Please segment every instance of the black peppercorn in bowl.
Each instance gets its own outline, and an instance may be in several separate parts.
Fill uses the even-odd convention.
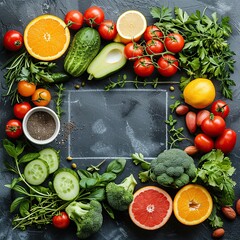
[[[47,144],[51,142],[56,138],[59,133],[60,129],[60,122],[58,117],[56,113],[51,109],[47,107],[35,107],[28,111],[23,120],[23,131],[25,135],[31,142],[36,144],[41,145]]]

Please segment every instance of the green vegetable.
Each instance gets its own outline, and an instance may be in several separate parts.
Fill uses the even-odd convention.
[[[124,211],[128,209],[129,205],[133,200],[133,194],[135,187],[137,183],[133,175],[131,173],[131,175],[127,177],[119,184],[117,184],[113,182],[108,183],[106,187],[106,195],[108,203],[113,209],[120,211]]]
[[[80,239],[85,239],[89,237],[93,234],[97,232],[101,228],[103,221],[102,211],[102,207],[100,203],[97,201],[93,200],[89,202],[91,203],[87,203],[77,202],[75,201],[71,203],[67,206],[65,210],[68,215],[70,219],[74,221],[77,227],[77,237]]]
[[[127,60],[127,59],[124,54],[124,47],[126,46],[120,43],[108,43],[101,51],[93,60],[90,64],[87,69],[87,71],[89,74],[88,80],[92,80],[93,78],[98,79],[104,78],[105,77],[119,70],[126,64]]]
[[[235,86],[235,82],[230,79],[230,75],[234,70],[234,65],[235,61],[233,57],[236,54],[230,49],[230,45],[227,41],[232,32],[228,17],[224,17],[219,19],[216,12],[212,13],[210,17],[205,14],[205,11],[201,12],[198,10],[190,15],[181,9],[182,8],[175,7],[173,16],[171,9],[166,7],[158,8],[154,6],[151,10],[151,16],[159,21],[154,24],[157,26],[166,34],[170,32],[179,32],[184,36],[185,42],[184,49],[179,54],[179,61],[181,69],[183,69],[186,75],[181,78],[180,83],[181,90],[192,80],[199,77],[207,78],[213,80],[219,80],[220,82],[222,94],[227,98],[232,99],[232,93],[231,86]]]
[[[70,46],[70,48],[64,60],[64,68],[66,72],[75,77],[77,77],[83,74],[87,69],[89,65],[95,57],[99,51],[101,42],[100,37],[98,31],[94,29],[89,27],[86,27],[81,29],[76,33]]]

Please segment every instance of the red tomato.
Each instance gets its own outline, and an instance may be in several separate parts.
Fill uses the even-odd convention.
[[[84,20],[83,15],[80,11],[76,10],[72,10],[68,12],[67,13],[65,16],[64,21],[67,25],[68,27],[69,28],[73,30],[78,30],[82,27]]]
[[[174,53],[178,53],[179,52],[183,49],[184,45],[184,39],[181,34],[177,33],[170,33],[172,34],[168,34],[168,35],[165,39],[165,45],[167,49],[168,50]]]
[[[159,58],[159,59],[157,63],[158,65],[158,71],[162,76],[169,77],[175,74],[177,74],[176,73],[178,69],[178,65],[179,65],[178,61],[174,56],[169,54],[166,54]]]
[[[87,25],[92,26],[90,27],[95,27],[100,25],[104,20],[105,16],[104,12],[100,7],[96,6],[93,6],[89,8],[84,12],[84,19]]]
[[[30,96],[34,94],[32,93],[34,93],[36,89],[36,85],[33,83],[31,83],[25,80],[21,80],[23,81],[19,81],[17,87],[18,92],[21,96],[25,97],[29,97]]]
[[[116,36],[117,34],[116,23],[111,20],[104,20],[100,25],[98,29],[98,31],[101,37],[106,40],[113,40]]]
[[[220,100],[216,100],[216,102],[215,100],[211,106],[211,111],[214,115],[221,116],[222,118],[226,118],[229,115],[230,109],[228,105],[225,101]]]
[[[211,151],[214,147],[214,142],[212,138],[207,135],[203,133],[198,133],[200,134],[197,134],[194,140],[194,143],[197,149],[202,152],[206,153]]]
[[[16,103],[13,108],[14,115],[19,119],[23,119],[27,112],[32,108],[30,104],[31,103],[26,102],[22,102],[20,103]]]
[[[215,140],[215,147],[216,149],[220,149],[224,154],[229,153],[233,150],[236,143],[237,137],[237,135],[235,131],[231,129],[225,129],[221,135]]]
[[[16,51],[20,49],[23,45],[23,37],[21,33],[15,30],[10,30],[6,32],[3,39],[3,44],[5,48],[11,51]]]
[[[21,136],[23,132],[22,128],[22,124],[21,121],[20,121],[16,119],[12,119],[8,121],[5,128],[5,131],[8,137],[13,138],[17,138]]]
[[[143,35],[144,39],[146,42],[152,39],[158,39],[163,37],[163,33],[161,31],[158,27],[154,25],[151,25],[147,27]]]
[[[146,42],[146,49],[147,53],[151,55],[155,55],[163,52],[164,50],[164,44],[159,40],[153,39]]]
[[[32,102],[37,106],[46,106],[50,103],[51,99],[51,94],[48,90],[43,88],[40,88],[36,90],[32,96]]]
[[[135,42],[131,42],[127,44],[124,48],[124,53],[127,59],[130,60],[136,60],[137,57],[143,56],[143,51],[144,53],[143,47],[139,44]]]
[[[60,212],[60,214],[58,215],[53,216],[52,221],[52,222],[54,226],[55,227],[61,229],[65,229],[70,225],[70,221],[69,217],[66,212]]]
[[[223,133],[224,129],[225,131],[226,125],[225,121],[222,117],[218,116],[214,116],[214,115],[212,112],[209,117],[206,118],[202,121],[201,128],[204,133],[211,137],[216,137]]]
[[[154,71],[154,69],[155,69],[150,57],[144,57],[137,59],[134,63],[134,71],[138,76],[143,77],[147,77],[151,75]]]

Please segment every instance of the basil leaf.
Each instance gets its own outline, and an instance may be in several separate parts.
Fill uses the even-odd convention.
[[[15,211],[18,206],[19,206],[21,202],[23,202],[25,198],[23,197],[19,197],[15,199],[14,200],[11,204],[10,207],[10,211],[11,213]]]
[[[18,162],[20,163],[18,164],[23,163],[30,162],[31,161],[38,158],[40,155],[39,153],[30,153],[26,154],[20,158]]]
[[[94,178],[84,178],[80,180],[80,187],[84,188],[85,189],[94,187],[98,184],[98,180]]]
[[[23,217],[25,217],[30,214],[29,213],[30,204],[28,200],[25,200],[21,202],[19,208],[20,215]]]
[[[102,201],[105,199],[105,188],[103,187],[104,188],[99,188],[92,191],[91,192],[89,196],[87,197],[89,200],[93,200]]]
[[[122,172],[124,170],[126,163],[126,159],[122,158],[121,158],[111,161],[107,167],[107,168],[106,172],[110,172],[118,174]]]

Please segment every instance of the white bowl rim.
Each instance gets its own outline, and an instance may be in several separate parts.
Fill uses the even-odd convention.
[[[57,115],[51,108],[43,106],[38,106],[34,107],[27,112],[23,119],[22,125],[23,127],[23,131],[25,135],[31,142],[39,145],[43,145],[47,144],[51,142],[56,138],[59,133],[60,129],[60,121]],[[27,122],[30,116],[34,113],[39,111],[43,111],[49,113],[53,118],[56,124],[56,128],[54,133],[50,138],[43,140],[39,140],[32,137],[29,133],[27,129]]]

